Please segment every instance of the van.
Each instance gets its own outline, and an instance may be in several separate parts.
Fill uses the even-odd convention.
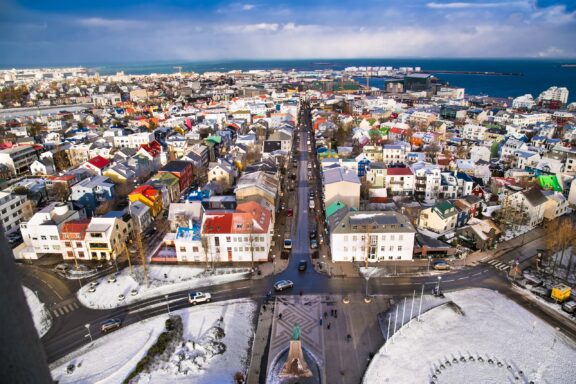
[[[562,309],[566,312],[572,314],[574,314],[576,311],[576,301],[573,301],[571,300],[566,302],[562,305]]]

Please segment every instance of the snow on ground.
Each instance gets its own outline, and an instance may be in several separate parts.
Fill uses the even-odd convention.
[[[503,383],[518,382],[553,383],[557,384],[572,383],[576,372],[576,367],[573,363],[576,358],[576,344],[546,323],[515,303],[494,291],[483,289],[471,289],[445,294],[455,305],[448,304],[437,307],[423,314],[420,322],[411,321],[411,327],[406,327],[385,345],[373,359],[365,375],[363,383],[462,383],[463,377],[467,383]]]
[[[93,343],[87,345],[51,365],[53,379],[63,384],[68,383],[86,384],[91,383],[121,383],[129,374],[151,346],[155,343],[160,333],[164,330],[164,326],[167,315],[145,320],[118,330],[100,338]],[[72,364],[75,366],[74,371],[69,374],[66,369]]]
[[[233,377],[236,372],[245,372],[253,326],[252,319],[257,306],[251,300],[233,300],[202,305],[171,312],[182,317],[184,343],[179,345],[169,361],[162,363],[159,369],[151,373],[142,374],[131,382],[150,383],[193,382],[197,384],[210,383],[233,383]],[[92,383],[120,383],[135,367],[138,362],[148,351],[164,328],[167,315],[161,315],[123,328],[101,338],[51,365],[53,378],[61,383],[87,384]],[[225,345],[225,353],[213,355],[215,340]],[[220,326],[224,332],[224,337],[215,338],[214,326]],[[76,367],[71,374],[67,373],[67,368],[72,362]],[[182,361],[179,356],[186,356]],[[221,316],[223,321],[219,322]]]
[[[530,231],[535,228],[528,226],[516,226],[515,228],[511,229],[507,229],[498,240],[500,242],[505,242],[522,235]]]
[[[34,323],[40,337],[44,336],[44,335],[50,328],[52,324],[52,321],[48,310],[46,310],[45,306],[31,289],[23,286],[24,291],[28,305],[31,311]]]
[[[148,286],[144,282],[142,266],[134,266],[132,276],[128,267],[118,274],[114,283],[108,282],[108,275],[100,279],[95,292],[89,292],[90,286],[86,285],[79,290],[77,294],[79,301],[85,306],[92,308],[112,308],[137,302],[145,299],[183,290],[224,283],[248,278],[248,269],[232,268],[225,268],[217,269],[215,274],[206,274],[204,269],[186,266],[148,265]],[[126,298],[122,300],[117,299],[121,294]],[[132,289],[137,291],[136,296],[131,294]]]
[[[229,302],[219,302],[203,306],[194,310],[177,311],[182,317],[184,328],[183,336],[186,342],[178,347],[168,362],[161,363],[159,369],[149,374],[140,375],[138,383],[170,384],[176,382],[192,382],[196,384],[233,383],[234,373],[247,371],[248,351],[253,333],[253,326],[252,319],[256,309],[254,302],[237,300]],[[226,351],[222,354],[215,353],[220,343],[224,343]],[[221,327],[224,331],[224,337],[220,338],[215,334],[216,327]],[[223,317],[223,323],[219,322],[219,317]]]

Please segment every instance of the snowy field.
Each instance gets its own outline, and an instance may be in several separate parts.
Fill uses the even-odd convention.
[[[134,273],[130,276],[130,269],[126,268],[117,275],[115,283],[108,282],[108,276],[99,279],[95,292],[89,292],[90,286],[87,284],[80,289],[77,294],[78,299],[84,306],[95,309],[110,308],[127,305],[141,300],[183,290],[231,282],[248,278],[248,269],[230,268],[217,269],[216,274],[206,275],[203,268],[197,268],[185,266],[148,265],[148,285],[145,284],[141,265],[133,267]],[[119,295],[124,295],[124,299],[119,300]],[[136,294],[132,295],[134,289]]]
[[[445,295],[455,304],[448,304],[437,307],[423,314],[420,322],[413,321],[410,327],[404,327],[373,359],[364,377],[364,383],[495,383],[539,383],[572,384],[576,373],[576,344],[532,314],[496,292],[484,289],[470,289]]]
[[[33,291],[28,288],[23,286],[24,291],[28,305],[31,311],[34,323],[40,337],[44,336],[50,328],[52,324],[52,321],[48,310],[46,310],[45,306],[39,299]]]
[[[232,383],[235,372],[246,372],[246,367],[251,338],[254,330],[252,321],[256,308],[255,303],[247,299],[206,304],[196,307],[174,311],[173,314],[181,316],[183,321],[183,339],[168,361],[158,363],[154,373],[144,373],[133,379],[130,383],[165,383],[184,382],[200,384],[217,383]],[[121,383],[135,367],[139,360],[144,356],[163,330],[167,315],[162,315],[128,326],[101,338],[53,364],[51,368],[53,378],[60,383],[74,383],[78,384],[99,383],[104,384]],[[220,354],[215,352],[215,344],[224,345],[224,352]],[[67,369],[70,364],[76,366],[72,373],[67,373]],[[221,327],[223,334],[216,335],[215,327]]]

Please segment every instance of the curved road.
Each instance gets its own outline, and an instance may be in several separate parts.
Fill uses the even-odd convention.
[[[298,220],[294,220],[291,228],[293,247],[287,269],[275,275],[255,280],[245,280],[204,288],[211,293],[214,301],[221,301],[240,298],[250,298],[261,301],[272,287],[274,281],[281,279],[291,279],[295,285],[293,291],[278,293],[282,295],[298,294],[301,289],[306,294],[364,294],[367,282],[361,278],[333,278],[317,273],[311,266],[305,272],[297,271],[298,260],[305,259],[311,265],[308,226],[308,199],[309,185],[307,175],[308,151],[306,143],[311,129],[310,112],[304,107],[301,120],[305,129],[301,131],[299,145],[299,162],[297,191],[298,197],[298,207],[294,211]],[[169,294],[166,301],[163,295],[126,306],[109,310],[93,310],[81,307],[77,310],[54,319],[52,328],[42,339],[49,362],[53,362],[85,344],[89,341],[85,324],[90,323],[91,334],[94,339],[101,337],[99,323],[110,318],[120,318],[125,326],[167,312],[167,300],[170,304],[170,311],[190,306],[187,300],[188,290]],[[562,328],[567,334],[576,339],[576,327],[567,327],[566,322],[551,315],[549,310],[533,304],[520,294],[510,288],[510,284],[504,273],[486,265],[472,266],[444,274],[441,283],[443,291],[457,290],[470,287],[481,287],[495,289],[505,294],[554,326]],[[395,296],[404,295],[411,295],[415,289],[418,293],[423,285],[428,293],[438,281],[436,276],[418,276],[416,277],[372,278],[368,281],[370,294]]]

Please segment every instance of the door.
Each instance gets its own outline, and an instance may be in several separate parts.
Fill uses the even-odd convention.
[[[230,247],[227,248],[228,257],[228,261],[231,262],[233,261],[232,254],[232,248]]]

